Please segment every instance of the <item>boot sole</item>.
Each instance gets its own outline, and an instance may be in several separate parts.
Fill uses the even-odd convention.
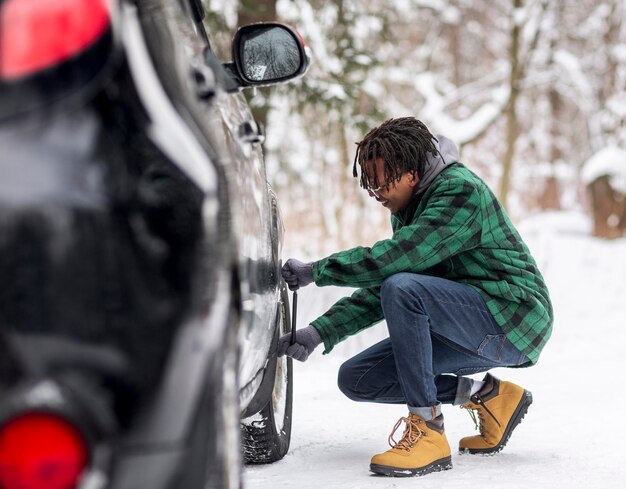
[[[409,477],[422,476],[434,472],[438,472],[451,469],[452,467],[451,457],[445,457],[447,458],[440,459],[426,466],[412,469],[410,468],[403,468],[374,464],[370,464],[370,471],[376,474],[392,477]]]
[[[478,449],[468,448],[463,448],[459,447],[459,454],[474,454],[493,455],[499,452],[504,448],[510,437],[513,431],[521,422],[533,401],[532,393],[525,390],[504,432],[502,439],[498,444],[491,448]]]

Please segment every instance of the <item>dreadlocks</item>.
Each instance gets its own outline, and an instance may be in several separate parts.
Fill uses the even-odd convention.
[[[361,167],[360,185],[367,189],[373,180],[374,186],[391,185],[394,181],[399,181],[405,172],[416,172],[420,179],[424,173],[425,165],[428,152],[435,156],[439,153],[433,142],[434,137],[422,122],[412,117],[390,119],[367,133],[363,140],[357,143],[357,150],[353,167],[353,177],[358,177],[357,164]],[[385,182],[379,182],[375,170],[373,175],[369,174],[371,166],[365,163],[374,162],[381,158],[384,162]]]

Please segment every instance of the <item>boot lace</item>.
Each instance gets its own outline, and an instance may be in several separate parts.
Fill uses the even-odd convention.
[[[502,426],[493,413],[489,410],[480,396],[476,396],[472,401],[460,406],[462,409],[466,409],[469,413],[475,425],[475,429],[479,430],[480,434],[484,436],[485,417],[485,413],[489,414],[500,428]]]
[[[398,448],[406,450],[411,450],[423,435],[426,433],[420,429],[418,425],[421,421],[419,418],[405,417],[401,417],[397,422],[394,427],[388,438],[389,445],[393,448]],[[395,433],[400,426],[402,422],[407,423],[403,434],[401,440],[397,442],[394,438]]]

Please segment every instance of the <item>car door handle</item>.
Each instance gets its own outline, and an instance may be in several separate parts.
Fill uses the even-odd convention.
[[[239,126],[238,135],[241,140],[253,144],[260,144],[264,142],[265,136],[262,129],[256,122],[252,121],[243,121]]]
[[[216,92],[216,87],[215,80],[212,73],[207,68],[200,66],[192,68],[192,74],[195,84],[195,93],[198,99],[206,101],[213,97]]]

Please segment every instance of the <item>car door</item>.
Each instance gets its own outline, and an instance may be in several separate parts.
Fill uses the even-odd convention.
[[[277,264],[278,252],[274,250],[278,245],[273,238],[270,193],[266,177],[266,170],[261,149],[259,129],[242,94],[232,94],[219,102],[219,109],[224,122],[226,143],[233,157],[234,180],[235,184],[233,189],[240,207],[237,224],[239,240],[242,280],[248,286],[247,295],[243,302],[244,312],[244,323],[240,333],[241,358],[240,363],[240,378],[242,387],[264,367],[273,333],[274,319],[277,308]]]
[[[222,62],[230,60],[219,60],[211,48],[207,22],[201,22],[194,9],[195,1],[189,0],[190,25],[194,34],[188,38],[190,51],[203,54],[195,56],[199,95],[198,106],[206,124],[213,129],[216,144],[220,146],[225,157],[223,162],[229,177],[233,225],[238,244],[239,271],[242,288],[243,321],[239,334],[240,356],[240,384],[243,388],[259,374],[265,366],[273,336],[279,296],[278,281],[280,228],[276,198],[268,186],[261,144],[263,137],[244,96],[239,90],[228,86],[228,74],[222,66]],[[206,76],[224,80],[224,91],[202,96],[202,79]],[[247,399],[242,399],[244,406]]]

